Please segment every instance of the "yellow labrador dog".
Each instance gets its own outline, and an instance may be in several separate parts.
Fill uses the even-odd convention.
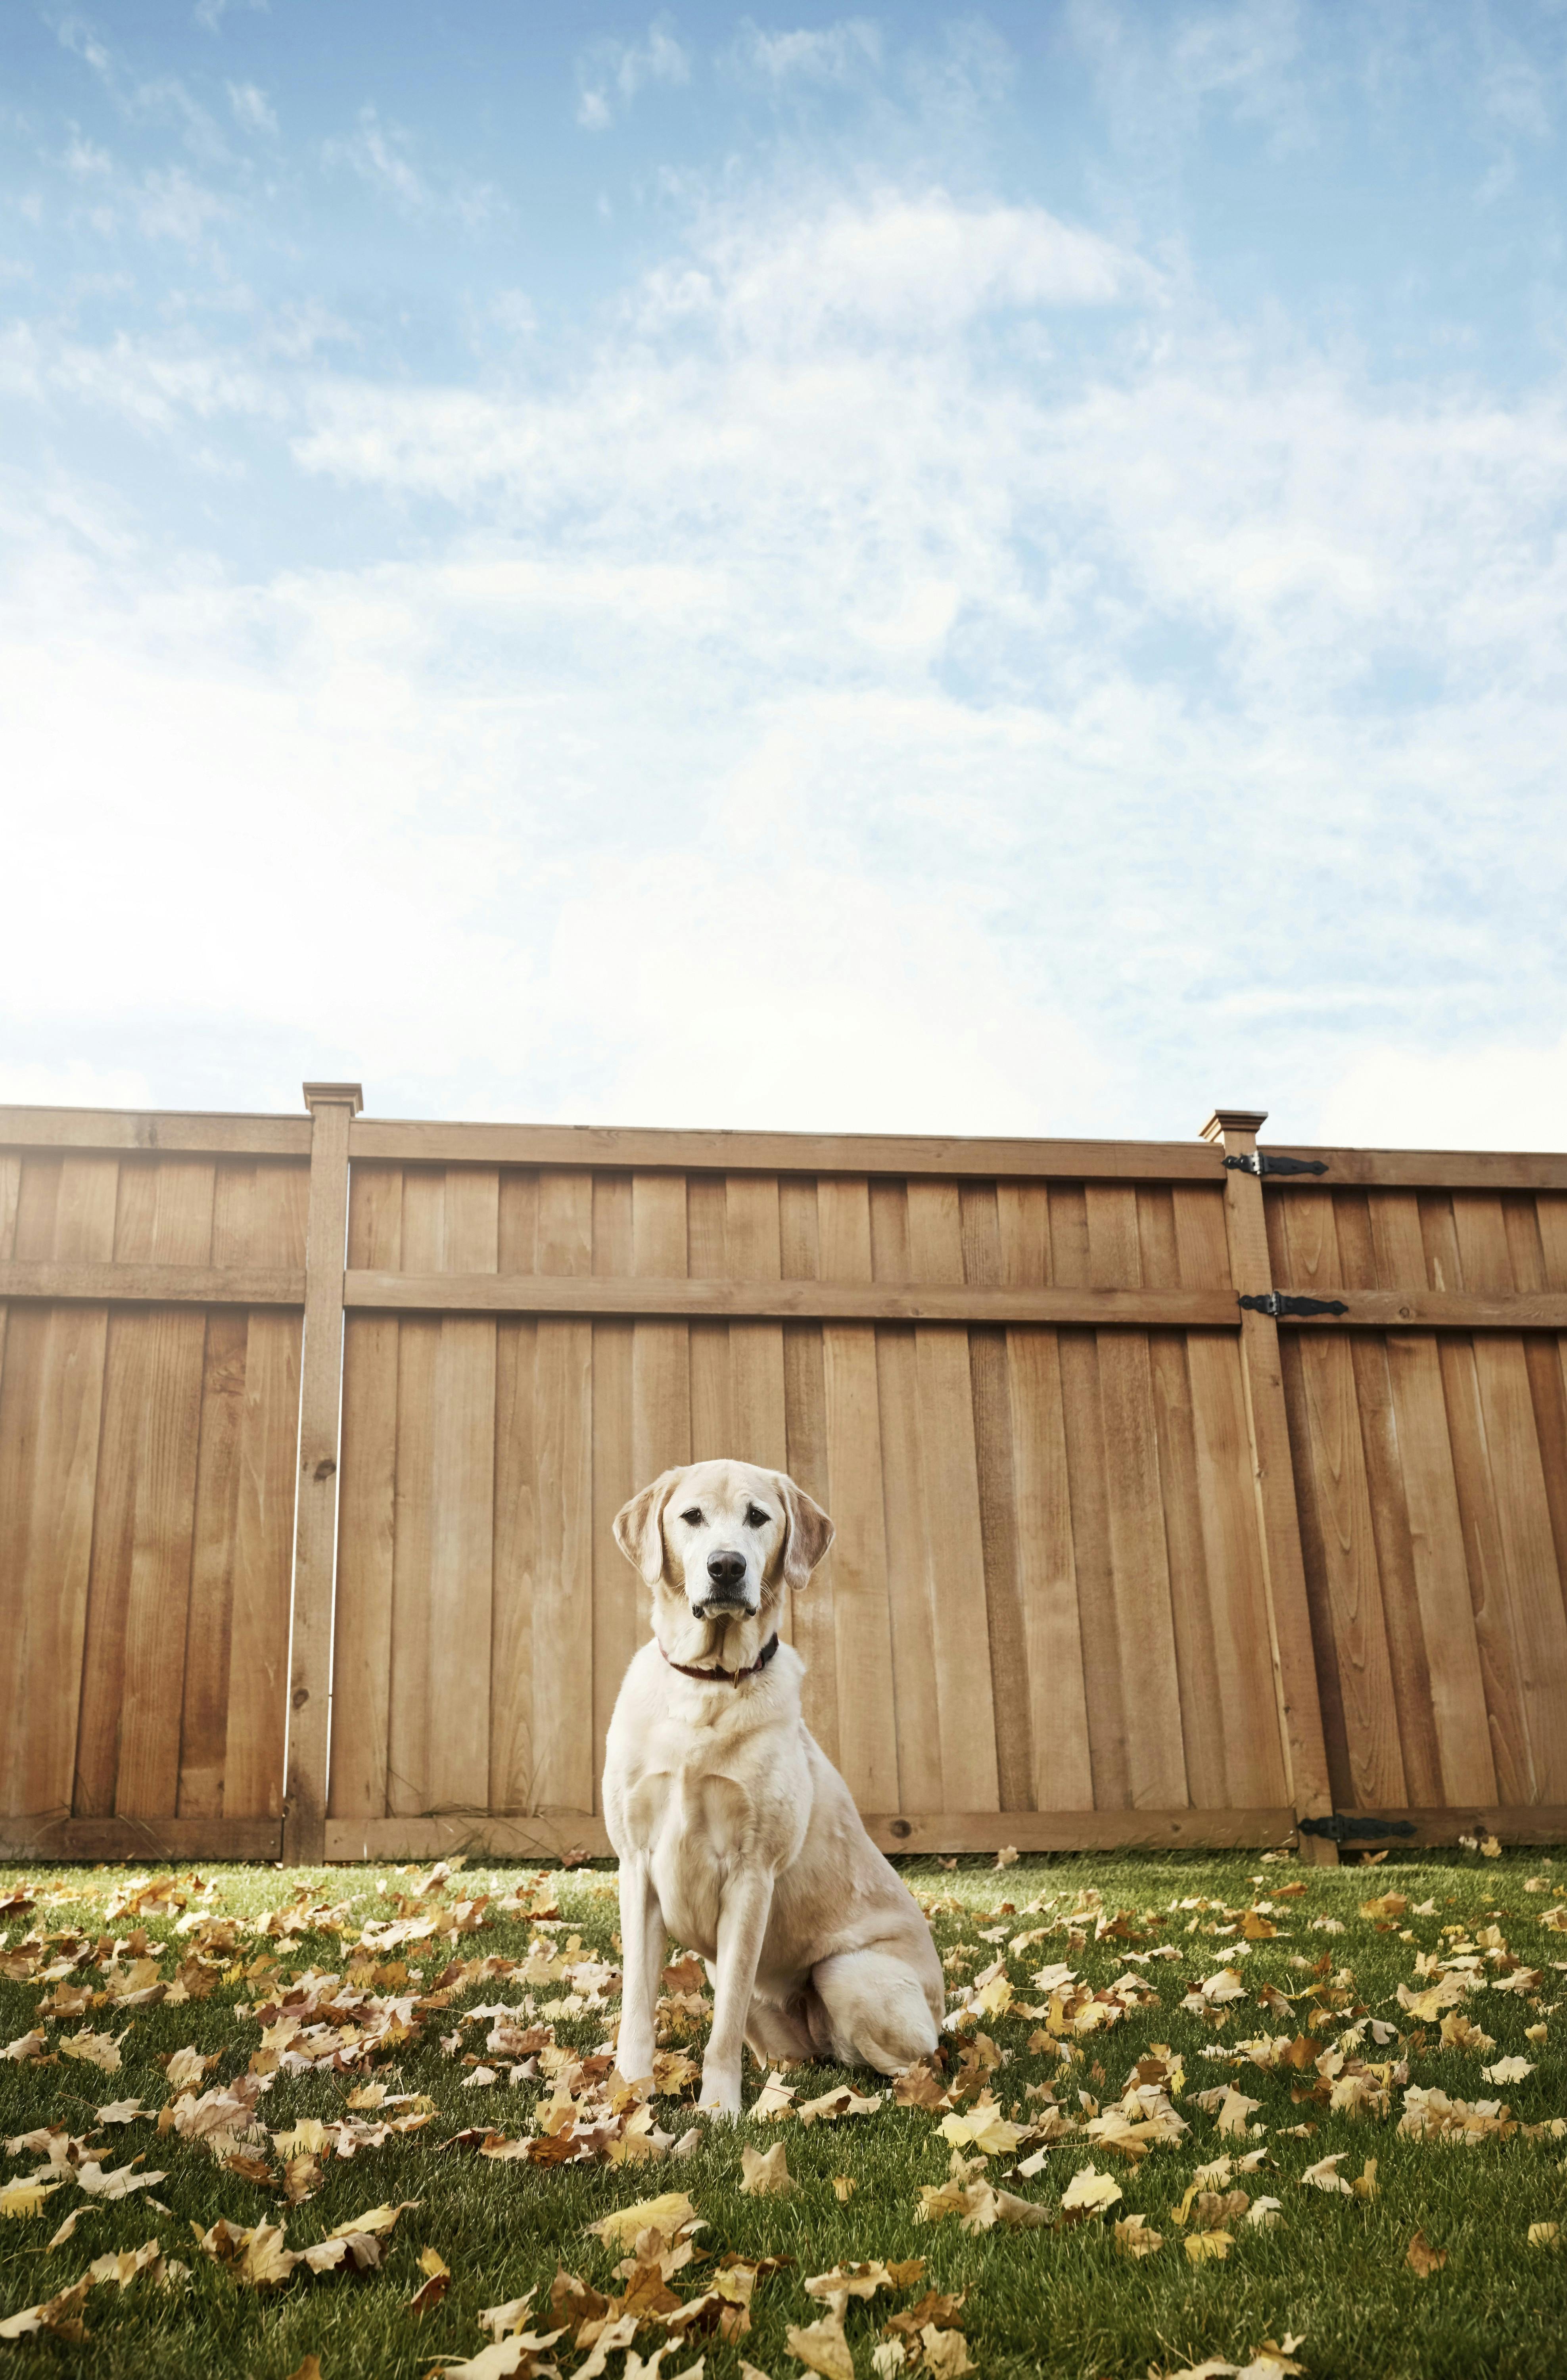
[[[605,1825],[618,1857],[625,1984],[617,2063],[629,2080],[652,2073],[660,1973],[670,1932],[710,1961],[715,2010],[703,2068],[701,2106],[738,2113],[744,2043],[767,2058],[824,2058],[892,2074],[935,2049],[944,2008],[943,1974],[929,1926],[905,1886],[869,1839],[845,1784],[804,1726],[800,1702],[801,1659],[777,1638],[778,1604],[785,1588],[801,1591],[832,1540],[832,1521],[787,1475],[735,1461],[711,1461],[664,1473],[626,1504],[614,1522],[616,1542],[652,1590],[653,1637],[630,1662],[609,1729],[603,1785]]]

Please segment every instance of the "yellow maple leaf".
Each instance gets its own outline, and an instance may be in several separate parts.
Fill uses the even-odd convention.
[[[1187,2237],[1184,2243],[1186,2254],[1195,2264],[1208,2259],[1222,2260],[1226,2258],[1233,2244],[1233,2235],[1221,2228],[1196,2232]]]

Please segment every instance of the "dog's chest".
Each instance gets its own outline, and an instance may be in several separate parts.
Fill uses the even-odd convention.
[[[632,1843],[648,1855],[664,1920],[677,1938],[711,1957],[716,1947],[718,1911],[724,1882],[736,1867],[769,1860],[777,1780],[758,1773],[745,1745],[695,1742],[686,1727],[672,1725],[654,1729],[619,1782],[623,1826]]]

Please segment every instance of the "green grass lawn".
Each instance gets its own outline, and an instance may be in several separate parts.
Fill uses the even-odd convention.
[[[1051,2218],[1034,2228],[965,2228],[983,2192],[935,2223],[919,2220],[920,2190],[950,2180],[944,2109],[901,2104],[875,2079],[817,2067],[786,2075],[799,2106],[844,2081],[883,2095],[875,2114],[702,2126],[689,2153],[615,2161],[614,2119],[584,2161],[543,2163],[480,2155],[483,2133],[523,2142],[555,2086],[546,2072],[508,2083],[512,2054],[490,2057],[496,2082],[471,2084],[493,2020],[463,2021],[473,2007],[517,2006],[516,2024],[585,2058],[613,2037],[616,1916],[613,1871],[466,1868],[420,1898],[419,1871],[209,1869],[161,1914],[122,1910],[129,1869],[6,1870],[6,1888],[35,1905],[8,1912],[0,1959],[0,2046],[41,2031],[44,2056],[0,2061],[0,2108],[12,2184],[51,2163],[18,2136],[55,2126],[58,2188],[0,2221],[0,2315],[55,2299],[108,2254],[156,2241],[189,2276],[94,2281],[78,2308],[84,2341],[46,2328],[0,2347],[16,2373],[243,2374],[285,2380],[313,2354],[324,2380],[418,2375],[489,2347],[480,2313],[536,2290],[524,2329],[547,2334],[558,2267],[606,2299],[641,2288],[589,2227],[613,2210],[678,2190],[706,2224],[662,2297],[693,2298],[723,2257],[788,2260],[756,2280],[748,2337],[696,2327],[662,2357],[669,2380],[705,2355],[706,2380],[738,2380],[742,2360],[776,2380],[800,2373],[786,2334],[825,2315],[803,2282],[842,2263],[923,2260],[924,2273],[847,2305],[846,2345],[860,2380],[898,2370],[1129,2376],[1248,2359],[1295,2334],[1294,2362],[1309,2375],[1559,2375],[1567,2366],[1567,2252],[1529,2241],[1530,2226],[1567,2222],[1565,2094],[1567,1934],[1541,1924],[1567,1871],[1539,1853],[1439,1854],[1326,1872],[1245,1854],[908,1864],[906,1879],[931,1913],[956,2004],[1000,1959],[986,2011],[946,2038],[948,2069],[926,2083],[982,2131],[959,2187],[985,2180]],[[294,2269],[261,2289],[202,2250],[192,2228],[284,2226],[286,2251],[304,2251],[370,2208],[407,2202],[372,2268]],[[190,2048],[216,2061],[184,2092],[187,2100],[272,2066],[272,2086],[213,2148],[155,2119],[172,2099],[169,2055]],[[1130,2155],[1083,2131],[1165,2050],[1180,2057],[1165,2093],[1186,2128]],[[367,2082],[410,2099],[358,2121],[431,2114],[421,2126],[310,2166],[302,2119],[339,2123]],[[1509,2111],[1467,2146],[1403,2132],[1406,2083]],[[1096,1990],[1135,1974],[1150,1996],[1108,2023],[1081,2010],[1035,1976],[1059,1965]],[[437,1918],[484,1894],[474,1930],[363,1947],[365,1923]],[[936,2329],[913,2341],[885,2325],[930,2292],[955,2299],[962,2348]],[[1464,1998],[1423,2016],[1396,1996],[1433,1988],[1436,1953],[1476,1961]],[[77,2172],[138,2158],[164,2180],[116,2201],[85,2192]],[[742,2154],[784,2143],[792,2195],[742,2194]],[[333,1977],[297,2034],[255,2016],[310,1974]],[[391,2034],[349,2070],[290,2070],[289,2058],[350,2048],[367,2023]],[[1060,2202],[1090,2163],[1121,2192],[1110,2207],[1072,2219]],[[1303,2185],[1306,2169],[1337,2152],[1351,2180],[1375,2159],[1374,2195]],[[580,2371],[577,2298],[565,2337],[515,2368]],[[1257,2103],[1229,2135],[1197,2096],[1230,2085]],[[1235,2170],[1205,2177],[1213,2199],[1244,2191],[1248,2205],[1179,2207],[1201,2168],[1228,2155]],[[104,2071],[63,2048],[83,2031],[119,2042],[119,2068]],[[1230,1963],[1241,1994],[1189,2013],[1182,1998]],[[688,2132],[695,2082],[651,2109],[663,2138]],[[431,2249],[451,2268],[443,2299],[410,2313]],[[1124,2253],[1114,2226],[1138,2215],[1164,2243],[1143,2258]],[[1229,2232],[1228,2252],[1194,2259],[1185,2244],[1203,2221]],[[1405,2258],[1417,2231],[1447,2262],[1422,2278]],[[635,2338],[644,2368],[667,2337],[654,2311]],[[1444,2013],[1496,2046],[1443,2046]],[[140,2100],[149,2119],[101,2126],[102,2107]],[[1267,2069],[1240,2046],[1267,2039],[1296,2058]],[[985,2157],[983,2088],[992,2093],[1002,2131]],[[702,2016],[693,2006],[674,2028],[699,2057]],[[102,1998],[176,1984],[174,2004]],[[1487,2082],[1482,2067],[1516,2057],[1533,2071]],[[468,1971],[477,1961],[528,1961],[533,1973]],[[1408,1906],[1363,1916],[1361,1903],[1391,1893]],[[292,1907],[304,1931],[255,1930]],[[1246,2219],[1261,2196],[1281,2202],[1271,2224]],[[91,1986],[97,2005],[43,2013]],[[546,2046],[541,2064],[593,2086]],[[1525,1992],[1501,1988],[1524,1969],[1540,1972]],[[601,1963],[563,1981],[559,1961]],[[79,2205],[73,2237],[47,2244]]]

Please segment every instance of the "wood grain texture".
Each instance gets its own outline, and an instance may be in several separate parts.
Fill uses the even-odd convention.
[[[200,1305],[304,1305],[303,1268],[232,1267],[180,1262],[110,1262],[80,1259],[0,1263],[0,1296],[42,1301]]]
[[[1208,1596],[1207,1635],[1196,1614],[1188,1623],[1204,1655],[1211,1644],[1215,1695],[1207,1722],[1223,1774],[1223,1792],[1206,1791],[1207,1767],[1199,1779],[1192,1732],[1186,1733],[1193,1798],[1253,1807],[1273,1803],[1287,1793],[1287,1771],[1280,1731],[1268,1613],[1259,1511],[1254,1485],[1239,1344],[1228,1334],[1200,1332],[1188,1335],[1184,1351],[1190,1394],[1192,1456]],[[1190,1284],[1217,1286],[1229,1280],[1230,1263],[1222,1194],[1177,1186],[1171,1196],[1174,1254],[1181,1279]],[[1213,1750],[1204,1747],[1203,1765],[1216,1760]]]
[[[490,1318],[448,1315],[442,1318],[435,1366],[430,1633],[426,1650],[430,1682],[427,1810],[482,1809],[488,1800],[489,1744],[483,1719],[488,1715],[492,1641],[496,1350],[496,1323]],[[455,1271],[492,1271],[498,1260],[499,1175],[493,1168],[448,1172],[444,1194],[443,1254]]]
[[[1303,1336],[1300,1361],[1310,1447],[1310,1492],[1317,1524],[1313,1549],[1323,1567],[1318,1593],[1329,1620],[1354,1803],[1359,1807],[1398,1806],[1409,1800],[1402,1753],[1352,1351],[1345,1341]],[[1332,1195],[1318,1192],[1293,1203],[1285,1218],[1294,1277],[1314,1282],[1324,1295],[1340,1285]]]
[[[1000,1788],[991,1687],[988,1607],[972,1384],[966,1337],[949,1330],[916,1327],[915,1344],[921,1480],[944,1791],[947,1801],[969,1809],[999,1807]],[[961,1280],[963,1269],[959,1202],[956,1183],[917,1181],[907,1184],[908,1263],[912,1279],[922,1282]]]
[[[178,1791],[179,1742],[196,1507],[205,1325],[202,1312],[159,1308],[133,1318],[142,1344],[134,1514],[122,1670],[119,1757],[115,1783],[115,1815],[147,1817],[175,1815]],[[156,1166],[152,1242],[152,1261],[203,1263],[211,1257],[215,1170],[209,1160],[161,1160]]]
[[[1306,1555],[1312,1542],[1309,1503],[1297,1502],[1297,1469],[1309,1439],[1300,1366],[1282,1364],[1278,1329],[1269,1316],[1249,1309],[1241,1315],[1241,1372],[1255,1491],[1269,1634],[1288,1790],[1298,1815],[1325,1815],[1330,1808],[1330,1722],[1340,1723],[1330,1614],[1313,1608]],[[1237,1294],[1260,1295],[1272,1286],[1282,1228],[1267,1210],[1257,1178],[1235,1168],[1225,1172],[1225,1231],[1231,1282]],[[1226,1154],[1247,1155],[1256,1148],[1255,1130],[1239,1123],[1222,1128],[1215,1118],[1216,1134]],[[1304,1853],[1318,1864],[1337,1864],[1336,1846],[1313,1837]]]
[[[1213,1179],[1218,1172],[1216,1157],[1200,1143],[997,1139],[470,1123],[359,1118],[353,1130],[353,1157],[444,1164],[466,1163],[619,1169],[679,1175],[754,1172],[779,1176],[862,1175],[1014,1178],[1051,1176],[1137,1180]],[[0,1111],[0,1143],[15,1137],[4,1130],[5,1111]]]
[[[649,1632],[647,1593],[633,1567],[622,1556],[612,1534],[614,1516],[637,1488],[633,1383],[634,1330],[630,1321],[594,1322],[593,1386],[592,1669],[594,1684],[595,1808],[600,1807],[603,1750],[611,1716],[627,1665]],[[620,1276],[630,1272],[634,1259],[632,1181],[626,1173],[600,1173],[593,1178],[593,1272]]]
[[[1030,1809],[1034,1803],[1034,1756],[1026,1633],[1017,1530],[1011,1389],[1006,1333],[999,1329],[969,1331],[970,1383],[974,1415],[999,1791],[1002,1808]],[[994,1184],[961,1184],[958,1192],[964,1277],[972,1285],[995,1286],[1003,1280],[1000,1211]]]
[[[872,1326],[827,1324],[822,1330],[828,1503],[837,1531],[830,1557],[833,1598],[841,1766],[858,1805],[895,1809],[900,1805],[892,1617],[876,1343]],[[869,1187],[864,1179],[829,1179],[818,1184],[819,1257],[827,1278],[864,1281],[873,1277]]]
[[[1074,1554],[1095,1805],[1099,1810],[1127,1810],[1133,1802],[1128,1749],[1130,1717],[1121,1659],[1104,1451],[1098,1338],[1087,1330],[1062,1330],[1057,1339],[1071,1500]],[[1086,1196],[1082,1185],[1052,1187],[1050,1196],[1051,1264],[1057,1284],[1086,1283],[1091,1271]]]
[[[1014,1323],[1236,1328],[1239,1319],[1233,1298],[1223,1293],[1114,1289],[1099,1286],[1043,1289],[900,1283],[859,1285],[796,1275],[762,1281],[697,1280],[665,1274],[601,1277],[573,1285],[547,1276],[422,1273],[355,1271],[345,1284],[349,1307],[405,1311],[583,1314],[594,1317],[670,1318],[689,1323],[754,1319],[942,1322],[998,1326]],[[808,1192],[814,1211],[816,1184],[777,1184],[781,1219],[786,1206],[798,1221],[804,1212],[797,1193]],[[651,1175],[638,1179],[683,1193],[683,1184],[673,1177]]]
[[[1149,1344],[1144,1333],[1106,1333],[1098,1341],[1099,1378],[1115,1621],[1124,1696],[1136,1720],[1126,1730],[1128,1779],[1132,1806],[1177,1807],[1188,1798],[1161,1474]],[[1129,1188],[1089,1186],[1085,1196],[1089,1260],[1095,1281],[1127,1289],[1139,1283],[1141,1260],[1136,1193]]]
[[[0,1786],[9,1811],[66,1813],[71,1809],[84,1662],[107,1342],[107,1315],[86,1307],[12,1315],[6,1334],[4,1392],[0,1394],[0,1560],[4,1560],[4,1607],[13,1677],[23,1689],[6,1695],[0,1725]],[[67,1158],[17,1184],[7,1220],[14,1245],[26,1254],[43,1244],[67,1259],[112,1255],[117,1184],[113,1163]],[[96,1723],[117,1737],[117,1716],[103,1708]]]
[[[160,1154],[192,1154],[308,1159],[311,1146],[309,1117],[203,1113],[152,1112],[0,1105],[0,1148],[57,1151]]]
[[[313,1860],[322,1856],[330,1755],[330,1706],[344,1326],[343,1290],[348,1197],[347,1132],[353,1099],[323,1097],[312,1110],[304,1343],[301,1366],[291,1642],[285,1840],[290,1859]]]
[[[285,1798],[289,1635],[302,1353],[302,1316],[254,1309],[248,1318],[235,1529],[223,1801],[224,1815],[242,1825],[281,1818]],[[308,1231],[309,1173],[303,1166],[257,1168],[249,1220],[252,1254],[262,1260],[302,1264]]]
[[[595,1784],[592,1664],[582,1656],[592,1639],[592,1323],[551,1319],[537,1325],[535,1415],[537,1549],[532,1619],[532,1805],[591,1808]],[[540,1183],[538,1259],[541,1269],[566,1278],[585,1279],[592,1264],[592,1180],[586,1172],[545,1173]]]
[[[388,1723],[387,1814],[414,1815],[430,1808],[430,1707],[428,1650],[432,1626],[435,1424],[434,1412],[440,1324],[433,1317],[407,1317],[402,1321],[398,1341],[397,1425],[394,1526],[393,1660]],[[436,1269],[443,1247],[445,1174],[431,1167],[409,1167],[404,1171],[402,1191],[402,1261],[423,1269]]]
[[[1554,1803],[1567,1798],[1567,1620],[1523,1342],[1511,1334],[1495,1333],[1476,1338],[1474,1358],[1487,1461],[1490,1471],[1508,1614],[1521,1693],[1521,1715],[1528,1741],[1533,1799]],[[1484,1291],[1502,1290],[1512,1285],[1512,1256],[1501,1201],[1483,1195],[1460,1194],[1452,1201],[1454,1240],[1465,1287]]]
[[[388,1808],[388,1730],[393,1672],[394,1581],[397,1479],[397,1412],[399,1322],[394,1315],[355,1314],[346,1318],[344,1351],[341,1470],[329,1816],[361,1818],[384,1815]],[[349,1263],[397,1269],[402,1253],[403,1170],[390,1165],[352,1167],[347,1249]]]

